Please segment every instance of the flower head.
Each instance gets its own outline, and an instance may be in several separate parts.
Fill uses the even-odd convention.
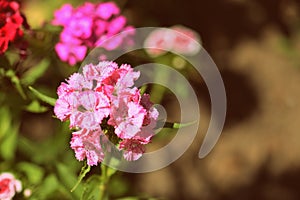
[[[144,42],[144,46],[147,50],[148,54],[154,57],[159,56],[164,54],[168,51],[173,52],[177,54],[188,55],[194,55],[199,52],[200,49],[198,43],[200,42],[200,38],[196,32],[186,27],[177,25],[169,28],[170,29],[160,28],[155,30],[151,32]]]
[[[135,160],[139,158],[145,150],[145,145],[149,143],[154,134],[154,130],[158,116],[157,110],[153,107],[148,94],[141,95],[139,89],[134,86],[134,81],[140,76],[139,72],[135,72],[130,65],[124,64],[119,67],[115,62],[103,61],[96,65],[90,64],[84,66],[82,70],[82,74],[74,73],[65,83],[61,83],[57,90],[57,93],[59,97],[55,104],[54,111],[57,118],[63,121],[70,120],[70,128],[76,128],[77,131],[72,133],[71,147],[75,152],[76,158],[81,161],[87,159],[88,165],[96,165],[104,160],[104,153],[108,148],[103,148],[108,142],[118,146],[119,150],[124,150],[123,155],[126,160]]]
[[[101,148],[100,137],[104,136],[101,130],[100,129],[93,131],[82,129],[82,130],[75,132],[73,132],[72,137],[70,144],[71,144],[71,148],[75,151],[75,157],[80,161],[84,160],[86,157],[87,161],[87,164],[91,166],[96,165],[104,159],[104,153],[102,147]]]
[[[20,5],[16,1],[0,0],[0,55],[4,53],[7,49],[10,42],[14,41],[17,38],[22,36],[23,34],[22,30],[20,28],[22,24],[24,19],[22,17],[19,10]]]
[[[60,41],[56,44],[55,49],[59,57],[62,61],[67,62],[71,65],[75,65],[78,62],[83,60],[87,52],[88,48],[101,47],[110,50],[116,49],[121,45],[128,35],[132,35],[132,31],[128,32],[125,37],[118,37],[107,42],[106,41],[107,39],[124,30],[128,30],[132,26],[127,26],[127,20],[124,16],[120,15],[120,10],[116,4],[112,2],[106,2],[94,4],[87,2],[77,8],[73,8],[71,4],[64,4],[59,10],[55,11],[52,23],[54,25],[62,26],[63,30],[60,35]]]
[[[0,176],[0,199],[3,200],[10,200],[14,197],[16,192],[20,192],[22,189],[22,185],[20,181],[16,179],[15,178],[11,173],[1,173]]]

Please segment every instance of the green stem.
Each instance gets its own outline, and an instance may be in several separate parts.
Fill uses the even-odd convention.
[[[105,200],[107,197],[108,196],[107,191],[107,185],[110,177],[107,174],[108,167],[105,165],[101,164],[101,182],[99,187],[101,192],[100,195],[100,196],[99,200]]]
[[[109,163],[113,162],[113,159],[109,158],[108,157],[108,162],[106,162],[106,164],[101,163],[101,174],[100,181],[101,181],[99,186],[100,190],[100,200],[108,200],[109,198],[108,189],[108,185],[109,181],[112,176],[117,170],[109,167]]]
[[[161,102],[166,91],[166,88],[163,86],[158,84],[154,84],[152,87],[151,91],[151,95],[150,95],[153,102],[157,103],[161,103]],[[167,83],[169,79],[169,74],[165,72],[163,72],[157,69],[155,72],[155,79],[154,83],[165,81],[163,82]]]
[[[9,69],[6,73],[6,76],[11,79],[11,81],[20,95],[25,101],[26,99],[27,98],[23,89],[21,83],[19,79],[16,75],[14,71],[10,70]]]
[[[50,104],[48,105],[54,106],[56,101],[56,99],[48,96],[44,94],[41,93],[32,87],[30,86],[28,86],[29,90],[38,98],[44,102]]]

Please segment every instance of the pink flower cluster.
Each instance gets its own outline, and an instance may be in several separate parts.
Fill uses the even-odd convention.
[[[60,42],[56,44],[55,49],[59,57],[62,61],[67,62],[71,65],[83,60],[87,52],[88,48],[102,47],[108,50],[112,50],[115,49],[121,45],[127,36],[127,34],[109,42],[103,42],[107,39],[123,31],[127,31],[129,35],[134,33],[134,28],[130,26],[126,26],[127,21],[125,17],[120,14],[120,10],[116,4],[112,2],[106,2],[94,4],[87,2],[77,8],[73,8],[71,4],[64,4],[59,10],[55,11],[54,16],[53,25],[63,26],[63,30],[60,35]]]
[[[70,128],[78,130],[72,133],[71,147],[75,152],[76,158],[81,161],[86,158],[88,165],[96,165],[104,160],[104,152],[109,150],[109,144],[110,142],[117,146],[120,150],[124,150],[123,155],[126,160],[130,161],[139,159],[145,151],[145,145],[149,143],[154,133],[158,112],[150,101],[150,98],[148,94],[141,95],[139,89],[134,87],[134,82],[139,76],[139,72],[135,72],[130,65],[123,64],[119,67],[115,62],[103,61],[96,65],[90,64],[84,66],[81,73],[75,73],[68,78],[67,83],[61,83],[57,90],[58,97],[54,109],[55,115],[62,121],[70,120]]]
[[[199,52],[201,46],[196,43],[200,43],[200,38],[198,34],[194,31],[184,26],[177,25],[169,28],[159,28],[151,32],[144,42],[144,46],[147,50],[148,54],[154,57],[159,56],[164,54],[168,51],[173,52],[177,54],[188,55],[194,55]]]
[[[22,186],[20,181],[16,179],[15,178],[11,173],[1,173],[0,176],[0,199],[3,200],[10,200],[14,197],[16,192],[20,192],[22,190]]]

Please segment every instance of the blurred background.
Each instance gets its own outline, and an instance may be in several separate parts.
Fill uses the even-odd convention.
[[[300,103],[300,1],[296,0],[212,0],[208,1],[198,0],[153,0],[149,1],[133,0],[117,0],[116,3],[121,7],[124,15],[128,17],[128,23],[136,27],[184,25],[198,32],[201,37],[203,46],[209,53],[221,72],[227,92],[228,107],[226,123],[222,134],[217,144],[209,155],[203,159],[199,159],[197,155],[208,127],[210,116],[210,99],[204,81],[195,80],[191,82],[197,91],[201,110],[201,119],[199,131],[196,139],[188,150],[181,158],[169,166],[159,171],[143,174],[118,173],[112,180],[112,194],[143,195],[175,200],[184,199],[209,199],[213,200],[226,199],[239,199],[296,200],[300,198],[300,127],[299,123]],[[75,6],[85,1],[77,1],[27,0],[22,3],[22,8],[30,25],[35,29],[53,18],[53,11],[58,8],[64,3],[68,2]],[[34,124],[36,130],[30,130],[30,136],[38,140],[44,137],[40,135],[45,128],[45,120],[51,129],[53,121],[49,121],[50,112],[43,115],[26,115],[27,122],[31,120],[30,124]],[[172,101],[163,101],[173,115],[179,114],[172,112]],[[22,126],[25,133],[28,127]]]

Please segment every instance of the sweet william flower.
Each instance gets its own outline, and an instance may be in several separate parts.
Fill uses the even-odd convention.
[[[141,129],[143,122],[146,113],[143,107],[137,103],[131,102],[126,103],[124,100],[120,100],[119,104],[112,109],[111,117],[108,123],[114,126],[115,128],[115,132],[118,136],[119,137],[123,139],[130,139],[136,135]]]
[[[22,30],[20,28],[24,20],[21,14],[19,9],[20,5],[16,1],[0,0],[0,55],[4,53],[7,49],[9,45],[9,43],[22,36],[23,34]]]
[[[123,155],[126,160],[130,161],[134,161],[139,159],[145,151],[145,146],[141,144],[138,140],[128,139],[127,139],[120,142],[120,146],[119,148],[124,151]]]
[[[77,62],[83,60],[85,56],[87,51],[87,47],[82,45],[77,45],[66,43],[59,43],[55,45],[55,50],[61,60],[67,62],[71,65],[75,65]]]
[[[100,92],[86,91],[82,91],[84,92],[79,93],[77,97],[78,99],[78,105],[77,109],[74,113],[74,114],[70,119],[70,124],[81,128],[86,129],[95,130],[100,128],[100,124],[104,118],[108,116],[110,111],[110,103],[108,97],[104,94]]]
[[[53,25],[63,25],[61,26],[67,25],[69,20],[71,19],[73,11],[73,8],[71,4],[64,4],[62,7],[54,12],[54,20],[52,22]]]
[[[87,164],[91,166],[96,165],[100,162],[102,162],[104,158],[104,152],[101,146],[100,141],[100,137],[103,137],[103,133],[100,129],[93,131],[91,131],[84,129],[81,130],[76,132],[73,132],[72,137],[70,144],[71,144],[71,148],[75,151],[75,157],[80,161],[84,161],[82,160],[87,159]]]
[[[146,48],[147,53],[151,56],[155,57],[160,56],[164,54],[168,51],[179,54],[190,56],[194,55],[200,51],[199,42],[200,44],[200,38],[198,34],[193,30],[183,26],[177,25],[169,28],[159,28],[152,31],[146,39],[144,43],[144,47]]]
[[[98,3],[96,10],[97,10],[96,12],[99,17],[105,20],[107,20],[113,16],[114,15],[118,15],[120,13],[120,9],[117,7],[115,3],[111,2],[107,2],[99,4]]]
[[[132,31],[114,39],[112,39],[108,42],[104,42],[109,38],[125,30],[128,30],[129,26],[126,25],[127,21],[125,17],[120,14],[120,10],[115,3],[111,2],[91,3],[87,3],[87,2],[76,8],[74,8],[69,4],[65,4],[58,10],[54,12],[54,18],[51,24],[55,25],[62,26],[63,30],[60,35],[60,40],[55,49],[59,57],[62,61],[67,62],[71,65],[73,65],[83,60],[89,48],[101,47],[110,50],[115,49],[126,43],[127,38],[133,34]]]
[[[10,173],[5,172],[0,174],[0,199],[3,200],[10,200],[14,197],[16,193],[21,191],[22,189],[22,185],[20,181],[16,179],[15,178],[11,173]]]
[[[82,73],[74,73],[64,82],[57,89],[58,98],[54,108],[54,112],[58,119],[63,121],[70,120],[70,128],[75,128],[77,132],[73,132],[71,142],[71,148],[74,150],[76,158],[81,161],[86,158],[88,165],[96,165],[104,159],[105,153],[111,149],[112,145],[116,145],[117,149],[123,152],[123,157],[127,160],[131,161],[139,159],[145,151],[145,145],[149,143],[154,134],[154,130],[158,116],[158,112],[154,107],[150,100],[150,96],[145,94],[141,96],[139,88],[134,87],[134,81],[139,77],[140,73],[133,70],[130,65],[123,64],[119,67],[116,63],[108,61],[103,61],[96,64],[88,64],[82,67]]]
[[[151,32],[144,42],[144,47],[149,55],[155,57],[165,54],[167,51],[171,51],[173,43],[174,37],[174,36],[170,30],[166,29],[158,28]]]
[[[173,46],[173,51],[179,54],[188,55],[194,55],[200,51],[200,46],[197,44],[200,43],[200,38],[198,34],[194,31],[188,28],[187,28],[183,26],[177,25],[170,28],[173,30],[178,32],[175,34]]]

